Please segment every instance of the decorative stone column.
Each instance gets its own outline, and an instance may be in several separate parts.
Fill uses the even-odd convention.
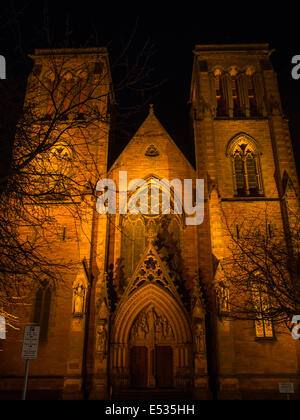
[[[64,381],[63,399],[83,399],[82,388],[82,371],[86,318],[86,303],[89,290],[89,285],[85,269],[83,263],[77,274],[72,287],[72,295],[70,294],[72,298],[71,327],[70,326],[69,352],[67,361],[66,374]]]
[[[194,357],[194,397],[198,399],[208,399],[210,394],[209,390],[208,375],[207,365],[206,344],[205,314],[205,308],[198,277],[194,281],[194,285],[192,303],[192,321],[194,341],[194,347],[193,351]]]
[[[94,338],[94,353],[93,386],[89,398],[90,399],[104,400],[109,398],[108,379],[109,348],[110,322],[110,310],[107,291],[107,275],[105,274],[103,280],[96,289],[96,310]]]

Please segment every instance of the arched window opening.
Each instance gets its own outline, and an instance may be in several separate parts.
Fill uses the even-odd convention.
[[[86,111],[86,103],[88,96],[88,75],[74,76],[71,72],[61,75],[55,75],[50,71],[44,78],[44,86],[46,94],[45,103],[46,103],[45,118],[49,119],[57,112],[61,119],[65,120],[70,118],[83,119]]]
[[[236,154],[234,158],[235,176],[237,194],[240,195],[244,194],[246,190],[244,164],[242,157],[238,154]]]
[[[246,166],[247,174],[248,186],[249,194],[251,195],[255,195],[259,194],[259,189],[258,176],[255,158],[256,157],[252,155],[254,154],[249,154],[246,158]]]
[[[257,102],[256,97],[254,85],[253,76],[248,74],[247,77],[247,83],[248,93],[250,112],[250,116],[258,116],[259,113],[258,110]]]
[[[260,168],[259,156],[252,142],[248,141],[246,137],[240,137],[237,141],[235,140],[230,152],[232,160],[233,177],[235,194],[237,196],[259,196],[263,195],[262,182],[262,178]]]
[[[262,288],[254,284],[252,293],[253,299],[253,304],[256,312],[255,329],[256,339],[274,339],[274,332],[272,320],[267,318],[266,314],[268,313],[270,306],[268,301],[268,297],[266,291],[262,290]]]
[[[122,226],[121,253],[122,262],[126,285],[130,277],[136,268],[140,260],[145,249],[145,227],[142,219],[137,216],[132,216],[125,221]]]
[[[213,98],[214,106],[216,110],[216,117],[243,118],[254,118],[266,116],[264,88],[262,82],[261,75],[256,71],[254,67],[250,66],[245,69],[240,69],[235,66],[231,66],[227,72],[217,68],[211,76],[210,76],[212,92],[215,94],[215,98]]]
[[[48,336],[51,307],[52,295],[52,290],[48,287],[46,288],[41,288],[37,291],[35,299],[34,311],[33,316],[33,322],[40,326],[40,343],[47,342]]]
[[[216,93],[217,107],[216,114],[221,117],[227,115],[226,101],[225,99],[223,82],[220,71],[216,71],[215,78],[215,87]]]
[[[237,77],[236,75],[232,75],[231,78],[232,90],[233,108],[233,115],[234,117],[238,117],[242,116],[242,113],[240,101],[238,87]]]

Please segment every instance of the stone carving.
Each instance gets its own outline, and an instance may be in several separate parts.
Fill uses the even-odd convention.
[[[96,297],[97,297],[96,304],[96,312],[97,322],[100,322],[108,320],[110,313],[110,302],[108,296],[108,283],[109,279],[112,283],[113,282],[113,278],[109,277],[110,276],[106,273],[105,273],[102,281],[101,281],[97,284],[97,288]]]
[[[155,157],[159,156],[159,153],[157,149],[154,145],[150,145],[147,149],[147,150],[145,154],[145,156],[150,157]]]
[[[163,339],[173,338],[173,332],[168,320],[166,317],[167,316],[161,315],[163,316],[157,316],[156,320],[155,321],[155,332]],[[156,316],[155,312],[154,313]]]
[[[198,321],[195,325],[195,347],[196,353],[204,353],[205,351],[205,330],[204,326],[203,321]]]
[[[132,284],[132,288],[130,292],[131,294],[135,290],[143,285],[150,283],[160,285],[158,286],[163,287],[171,293],[174,293],[174,290],[170,284],[167,280],[161,268],[157,257],[150,251],[146,257],[143,264],[141,265],[137,276]]]
[[[86,292],[85,287],[81,284],[83,283],[77,283],[73,289],[73,307],[72,311],[74,317],[82,317],[84,313],[85,309],[85,298]]]
[[[196,276],[193,281],[192,298],[192,314],[194,319],[199,318],[203,319],[205,316],[205,300],[200,285],[200,281],[201,281],[198,276]]]
[[[150,220],[147,225],[146,234],[147,241],[150,243],[154,241],[156,239],[157,235],[158,227],[156,223],[152,220]]]
[[[147,336],[149,332],[149,325],[148,314],[146,313],[141,313],[135,322],[133,327],[132,330],[133,337],[138,338],[146,339]]]
[[[133,339],[140,339],[145,340],[151,332],[154,336],[157,341],[173,340],[174,336],[173,330],[166,316],[157,312],[154,308],[152,308],[146,312],[142,312],[137,318],[133,325],[131,334]]]
[[[221,282],[217,285],[216,289],[216,293],[217,297],[219,314],[222,315],[229,314],[230,310],[230,304],[229,300],[230,296],[229,295],[229,287],[222,282]]]
[[[107,334],[104,323],[97,326],[96,337],[96,351],[102,353],[102,358],[104,358],[106,357],[107,349]]]
[[[103,299],[99,306],[98,318],[102,320],[103,319],[107,319],[109,315],[109,311],[106,302],[107,301]]]

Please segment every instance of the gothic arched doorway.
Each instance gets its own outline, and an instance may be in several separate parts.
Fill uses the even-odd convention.
[[[192,338],[186,312],[178,300],[162,287],[153,283],[149,283],[126,295],[116,312],[112,325],[111,358],[111,366],[110,366],[113,388],[168,388],[172,387],[179,388],[187,386],[191,382],[192,368],[192,359],[191,352]]]
[[[136,376],[144,379],[139,381],[141,388],[145,387],[150,388],[154,387],[163,388],[171,388],[173,385],[174,370],[173,361],[173,349],[176,345],[175,336],[172,326],[166,315],[156,307],[151,304],[143,310],[142,310],[133,323],[130,332],[129,345],[131,354],[130,365],[131,385],[137,388]]]

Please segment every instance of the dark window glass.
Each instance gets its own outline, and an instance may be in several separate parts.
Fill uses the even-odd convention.
[[[239,156],[235,156],[234,161],[235,168],[236,184],[237,191],[238,195],[241,195],[245,194],[245,175],[244,164],[242,158]]]
[[[51,289],[47,288],[48,289],[39,289],[36,294],[35,304],[33,318],[33,322],[40,326],[40,342],[44,342],[47,341],[48,335],[49,324],[51,305],[51,300],[52,296]]]
[[[256,171],[256,165],[255,160],[253,156],[248,156],[246,159],[247,171],[248,183],[249,191],[250,195],[257,195],[258,193],[258,183]]]
[[[248,75],[247,78],[248,89],[248,93],[250,109],[250,116],[257,116],[258,114],[258,110],[257,103],[256,99],[254,86],[253,81],[253,77],[252,75]]]
[[[226,106],[224,97],[223,93],[222,82],[220,75],[216,75],[215,78],[216,97],[217,99],[217,116],[226,116]]]
[[[239,117],[242,115],[240,103],[237,86],[237,80],[235,76],[232,76],[231,81],[232,79],[232,87],[233,105],[233,111],[234,117]]]
[[[125,223],[122,229],[122,247],[121,251],[122,257],[122,263],[124,267],[125,281],[125,285],[136,268],[140,260],[145,249],[145,230],[143,222],[140,220],[134,221],[132,220]]]

